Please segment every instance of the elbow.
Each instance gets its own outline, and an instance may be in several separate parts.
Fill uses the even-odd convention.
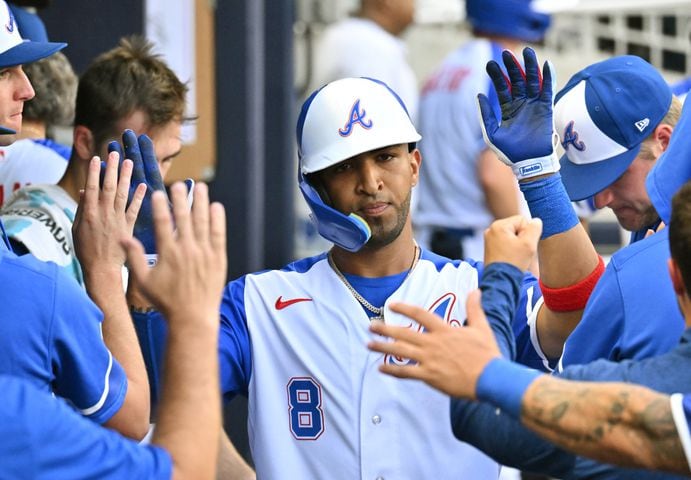
[[[109,428],[117,431],[122,435],[137,441],[140,441],[145,438],[149,431],[150,423],[150,410],[148,400],[144,401],[132,401],[128,392],[128,396],[118,412],[104,424]]]

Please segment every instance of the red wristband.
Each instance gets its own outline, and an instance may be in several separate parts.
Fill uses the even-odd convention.
[[[579,310],[584,308],[595,286],[602,275],[605,268],[603,259],[599,256],[599,261],[596,267],[587,277],[575,284],[561,288],[551,288],[544,285],[540,279],[539,284],[545,305],[553,312],[567,312]]]

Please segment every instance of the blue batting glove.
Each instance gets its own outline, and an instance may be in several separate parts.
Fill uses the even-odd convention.
[[[559,171],[560,165],[555,149],[557,137],[554,131],[553,114],[553,92],[555,82],[549,62],[545,62],[541,73],[535,52],[530,48],[525,48],[523,52],[525,72],[513,54],[506,49],[501,55],[508,74],[507,78],[496,61],[488,62],[486,69],[497,93],[501,109],[501,123],[497,120],[488,98],[483,94],[478,94],[478,100],[483,136],[486,143],[497,155],[502,162],[512,167],[514,174],[520,180]]]
[[[165,192],[165,186],[162,179],[151,139],[145,134],[138,137],[133,131],[128,129],[122,134],[122,145],[116,141],[110,142],[108,146],[108,152],[117,151],[120,155],[121,161],[126,158],[133,161],[133,169],[131,183],[129,191],[129,200],[131,200],[134,192],[139,184],[145,183],[147,188],[134,228],[134,235],[143,245],[150,264],[155,264],[156,256],[155,234],[154,230],[151,198],[154,191],[159,190]]]

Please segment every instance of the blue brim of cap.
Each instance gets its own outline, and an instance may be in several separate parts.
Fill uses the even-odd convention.
[[[0,68],[4,68],[31,63],[51,55],[65,47],[67,43],[45,42],[37,42],[25,41],[0,54]]]
[[[612,158],[602,161],[589,164],[578,165],[571,162],[565,154],[560,159],[562,181],[569,197],[573,201],[585,200],[603,190],[616,181],[627,169],[640,151],[640,144],[634,148]]]

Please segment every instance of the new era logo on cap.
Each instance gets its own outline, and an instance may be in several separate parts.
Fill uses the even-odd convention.
[[[637,121],[635,124],[636,128],[641,132],[643,132],[650,123],[650,122],[649,118],[645,118],[645,119]]]
[[[560,135],[565,154],[561,159],[561,174],[564,185],[572,201],[581,200],[592,196],[610,185],[620,177],[638,154],[641,144],[668,112],[672,99],[672,94],[669,86],[657,70],[641,58],[633,56],[618,56],[589,66],[574,75],[567,84],[555,97],[554,117],[556,130]]]

